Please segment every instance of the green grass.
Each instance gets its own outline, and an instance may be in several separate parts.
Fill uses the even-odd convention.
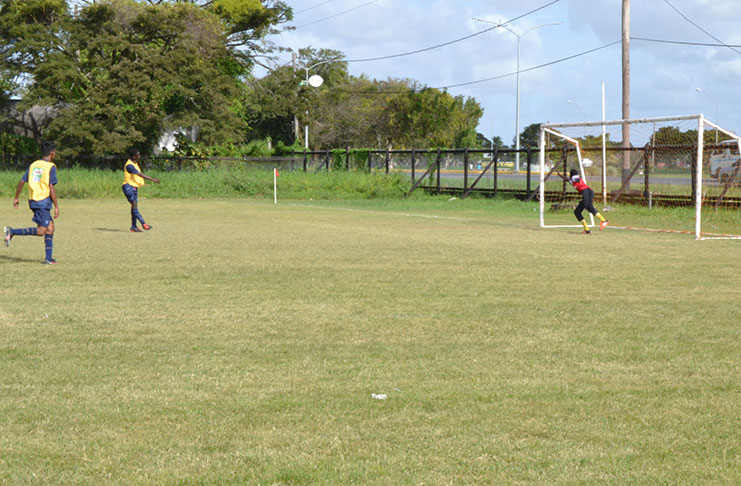
[[[244,197],[273,198],[273,170],[247,169],[240,167],[225,167],[201,172],[174,171],[170,172],[143,170],[148,175],[162,180],[161,184],[147,183],[140,193],[153,198],[177,198]],[[401,198],[409,188],[408,179],[400,175],[370,174],[343,171],[311,173],[306,174],[301,171],[292,172],[280,170],[278,183],[280,197],[292,199],[355,199],[378,198]],[[122,198],[121,186],[123,178],[121,171],[94,170],[74,168],[60,170],[57,191],[60,198]],[[21,173],[0,171],[0,198],[10,198],[14,195]]]
[[[0,485],[440,485],[455,484],[658,485],[733,485],[741,483],[739,385],[740,323],[738,241],[697,242],[685,236],[609,230],[586,237],[571,229],[539,229],[534,207],[513,201],[455,200],[278,201],[231,199],[143,199],[139,207],[154,230],[136,235],[128,232],[128,206],[120,199],[62,200],[55,241],[56,267],[41,266],[42,239],[18,236],[0,254],[3,282],[0,297]],[[2,211],[3,224],[30,225],[30,211],[9,209]],[[386,393],[387,400],[372,400],[371,393]]]

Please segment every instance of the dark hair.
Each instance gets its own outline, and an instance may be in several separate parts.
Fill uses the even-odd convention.
[[[576,169],[572,169],[570,172],[570,177],[572,177],[576,175],[578,175],[578,171]]]
[[[132,158],[138,154],[140,154],[139,150],[135,148],[131,148],[128,152],[129,159],[130,158]]]
[[[53,152],[54,152],[56,148],[56,144],[52,141],[43,141],[41,144],[41,152],[42,156],[48,156]]]

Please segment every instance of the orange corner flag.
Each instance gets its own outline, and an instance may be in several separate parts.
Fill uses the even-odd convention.
[[[279,172],[278,174],[277,168],[274,168],[274,172],[276,177],[279,177]]]

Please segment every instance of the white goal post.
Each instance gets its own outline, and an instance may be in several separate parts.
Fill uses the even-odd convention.
[[[609,227],[695,234],[695,239],[741,239],[741,137],[707,120],[701,115],[693,115],[575,123],[547,123],[540,126],[539,163],[540,184],[538,189],[540,226],[544,228],[563,227],[580,227],[570,210],[578,200],[578,195],[564,179],[570,169],[576,169],[595,192],[595,207],[600,201],[606,211],[613,210],[623,204],[657,209],[644,217],[640,210],[623,212],[630,213],[629,224],[619,224],[621,212],[616,213]],[[628,124],[632,142],[626,148],[622,142],[622,128]],[[585,160],[593,160],[594,164],[585,164]],[[594,226],[593,216],[589,222]]]

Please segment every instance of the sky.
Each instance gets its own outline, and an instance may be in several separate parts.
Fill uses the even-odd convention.
[[[364,74],[372,79],[407,78],[432,88],[446,88],[450,94],[474,98],[485,109],[478,128],[486,137],[499,136],[508,145],[515,137],[517,121],[517,36],[520,40],[519,111],[519,131],[531,123],[595,121],[602,119],[602,82],[605,86],[606,119],[622,119],[622,0],[285,0],[294,10],[293,30],[269,37],[272,42],[296,52],[305,47],[341,50],[348,61],[394,56],[388,59],[348,63],[351,76]],[[630,28],[631,118],[675,116],[703,113],[708,119],[741,135],[741,25],[738,21],[738,0],[638,0],[630,3]],[[289,52],[278,63],[290,63]],[[505,22],[512,32],[495,25]],[[423,50],[413,55],[398,55]]]

